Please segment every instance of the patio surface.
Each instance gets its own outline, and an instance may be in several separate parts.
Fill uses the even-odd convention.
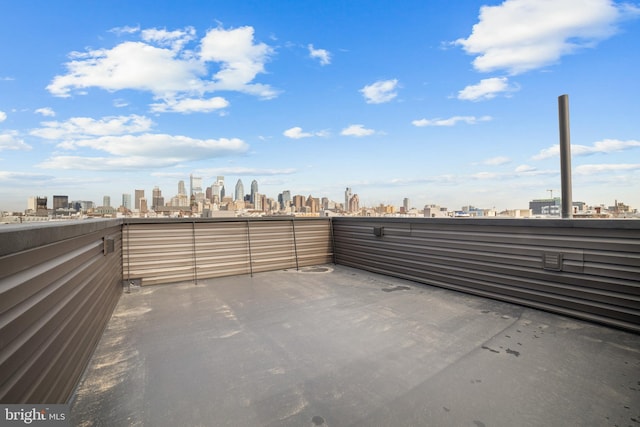
[[[640,426],[640,336],[630,333],[553,314],[336,265],[203,280],[198,282],[137,288],[123,294],[71,402],[72,426],[411,426]]]

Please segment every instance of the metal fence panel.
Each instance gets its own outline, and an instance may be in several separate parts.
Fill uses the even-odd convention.
[[[608,220],[537,220],[463,219],[395,219],[338,217],[333,219],[336,263],[421,282],[570,315],[640,332],[640,221]]]
[[[0,255],[0,403],[65,403],[80,377],[121,294],[121,229],[118,221],[96,221],[92,224],[76,223],[40,227],[36,225],[5,229],[1,231]]]

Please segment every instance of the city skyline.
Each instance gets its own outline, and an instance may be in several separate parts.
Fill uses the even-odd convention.
[[[561,0],[550,2],[526,0],[450,2],[394,1],[312,3],[283,0],[277,8],[265,1],[181,2],[167,1],[79,4],[62,1],[5,4],[0,21],[0,52],[4,60],[0,64],[0,211],[24,211],[30,196],[68,195],[69,200],[120,201],[123,194],[144,188],[151,206],[151,192],[157,185],[169,200],[179,179],[188,185],[190,174],[203,178],[202,187],[211,186],[218,176],[226,176],[226,193],[232,196],[237,179],[242,179],[247,189],[253,179],[260,183],[260,193],[276,198],[282,191],[341,201],[347,186],[360,196],[360,206],[401,205],[406,197],[416,209],[431,203],[452,207],[470,205],[505,209],[526,207],[529,200],[560,193],[557,96],[569,94],[572,150],[573,199],[591,204],[621,202],[640,207],[640,130],[637,125],[640,91],[635,70],[640,69],[640,3],[603,0]]]
[[[435,201],[417,207],[408,197],[403,197],[400,203],[381,203],[374,205],[360,205],[360,195],[350,187],[343,187],[343,194],[337,198],[319,197],[312,193],[302,194],[283,189],[277,194],[267,194],[258,191],[259,184],[255,179],[251,181],[250,192],[244,192],[244,184],[240,178],[233,184],[223,176],[217,176],[214,182],[203,187],[203,178],[189,175],[190,189],[186,190],[185,179],[175,182],[176,192],[155,186],[151,189],[136,189],[112,199],[123,201],[119,203],[111,203],[111,194],[102,196],[102,204],[90,199],[73,199],[66,195],[32,195],[28,197],[26,211],[35,211],[35,198],[43,198],[52,205],[53,210],[71,208],[73,203],[89,204],[93,207],[109,207],[115,209],[124,208],[134,212],[141,212],[140,199],[145,201],[145,210],[152,210],[156,207],[188,207],[194,203],[200,205],[197,213],[201,215],[203,209],[213,208],[215,204],[218,209],[225,204],[224,200],[235,202],[239,201],[248,202],[239,210],[264,210],[265,214],[271,211],[265,207],[255,205],[255,195],[272,200],[282,206],[293,206],[294,199],[300,197],[304,199],[313,198],[319,200],[325,199],[338,210],[355,213],[359,209],[374,209],[383,206],[397,208],[396,212],[414,210],[420,211],[434,208],[438,210],[445,209],[450,212],[469,210],[482,210],[495,212],[530,209],[535,205],[534,214],[540,214],[540,206],[555,206],[555,214],[560,215],[561,194],[548,190],[547,196],[539,198],[529,198],[526,206],[498,209],[494,206],[479,206],[472,203],[458,206],[447,206]],[[579,207],[580,213],[585,208],[601,208],[609,209],[623,206],[637,212],[638,206],[630,206],[623,200],[615,198],[611,201],[603,201],[589,202],[573,199],[573,205]],[[353,196],[358,208],[354,208],[349,204]],[[232,191],[226,189],[225,182],[233,187]],[[554,205],[547,205],[551,200]],[[193,201],[191,196],[197,197]],[[204,206],[205,201],[210,204]],[[279,210],[286,211],[285,207]],[[216,198],[214,203],[214,193]]]

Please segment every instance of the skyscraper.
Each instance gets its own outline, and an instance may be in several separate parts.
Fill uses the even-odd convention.
[[[162,195],[161,191],[157,185],[153,190],[152,195],[152,209],[156,210],[154,209],[165,206],[164,205],[164,198]]]
[[[244,199],[244,187],[242,182],[240,178],[238,180],[235,187],[235,195],[234,200],[237,201],[243,201]]]
[[[190,196],[196,196],[196,198],[199,193],[203,193],[202,186],[202,177],[196,177],[192,175],[190,175]]]
[[[251,184],[250,202],[253,204],[257,203],[256,202],[255,198],[258,193],[258,184],[256,180],[253,180]]]
[[[122,206],[126,209],[131,210],[132,206],[131,205],[131,194],[122,193]]]
[[[282,210],[286,210],[290,207],[291,203],[291,195],[290,190],[284,190],[281,195],[280,202],[280,206]]]
[[[350,212],[350,202],[352,195],[352,191],[350,187],[347,187],[345,191],[345,199],[344,210],[348,212]]]
[[[144,190],[138,189],[136,189],[134,194],[135,202],[135,208],[136,210],[140,210],[141,209],[140,200],[141,199],[145,197],[144,194]]]
[[[183,180],[180,180],[178,183],[178,195],[186,195],[186,193],[185,184]]]
[[[106,207],[111,207],[110,196],[103,196],[103,206]]]

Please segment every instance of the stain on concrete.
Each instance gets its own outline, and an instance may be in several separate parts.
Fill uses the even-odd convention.
[[[319,416],[313,416],[312,419],[313,424],[317,426],[320,426],[326,423],[323,417]]]
[[[401,286],[399,285],[392,288],[386,288],[380,289],[384,292],[391,292],[405,290],[410,290],[411,288],[407,286]]]
[[[507,354],[511,354],[517,357],[519,357],[520,353],[519,351],[512,350],[508,348],[507,347],[506,352]]]
[[[500,351],[496,350],[486,346],[482,346],[481,348],[487,350],[488,350],[494,353],[500,353]]]

